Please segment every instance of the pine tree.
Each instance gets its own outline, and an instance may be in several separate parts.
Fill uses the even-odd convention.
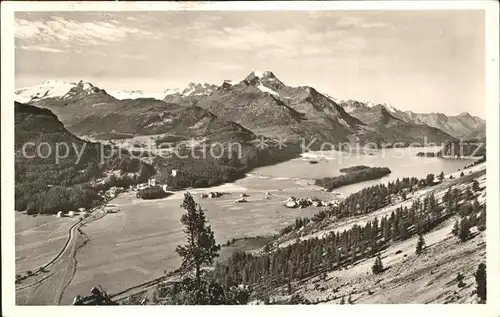
[[[287,283],[287,291],[288,295],[291,295],[293,291],[292,286],[290,280],[288,280]]]
[[[464,276],[459,272],[458,274],[457,272],[457,275],[456,279],[457,285],[459,288],[463,288],[466,284],[463,282]]]
[[[475,196],[474,195],[470,187],[466,187],[468,188],[465,191],[465,199],[468,200],[473,200],[471,199]]]
[[[443,171],[439,174],[438,179],[441,181],[443,181],[445,177],[444,176],[444,172]]]
[[[477,226],[478,230],[482,231],[486,229],[486,208],[483,208],[483,209],[479,215],[478,219],[477,220]]]
[[[382,272],[383,270],[383,264],[381,260],[380,254],[379,254],[376,259],[374,265],[372,267],[372,271],[374,274],[378,274]]]
[[[351,299],[351,294],[350,294],[347,301],[349,305],[350,304],[353,304],[352,297]]]
[[[185,193],[184,201],[181,207],[185,209],[186,213],[182,215],[181,222],[184,226],[184,232],[188,242],[183,246],[177,246],[176,251],[182,258],[181,268],[188,272],[195,269],[196,294],[195,303],[200,303],[201,299],[200,297],[202,285],[201,284],[201,266],[204,264],[212,264],[215,257],[217,257],[220,249],[220,245],[216,244],[214,234],[202,209],[194,200],[190,193]]]
[[[416,254],[419,255],[422,253],[425,247],[425,242],[424,238],[422,234],[419,234],[417,243],[416,248]]]
[[[427,185],[428,186],[429,186],[433,185],[434,179],[435,178],[434,174],[428,174],[426,177],[425,181]]]
[[[467,218],[462,218],[459,228],[459,233],[458,235],[461,241],[463,242],[466,240],[470,233],[470,228],[469,223]]]
[[[477,180],[474,180],[472,186],[473,191],[476,192],[480,190],[480,188],[479,184]]]
[[[475,274],[474,274],[476,282],[476,293],[480,299],[484,302],[486,301],[487,289],[486,267],[486,263],[480,263],[477,270]]]

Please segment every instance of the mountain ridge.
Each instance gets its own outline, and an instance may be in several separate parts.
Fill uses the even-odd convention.
[[[343,101],[317,91],[314,87],[304,86],[293,87],[285,85],[272,71],[255,71],[249,73],[243,80],[236,82],[225,80],[219,86],[212,84],[189,83],[185,88],[164,90],[165,97],[161,100],[144,96],[142,91],[133,91],[116,98],[113,93],[108,94],[105,90],[81,81],[61,96],[35,98],[30,101],[31,104],[52,109],[70,130],[77,128],[76,132],[85,133],[91,132],[84,125],[93,125],[101,130],[106,129],[107,121],[112,126],[124,129],[119,123],[126,123],[129,127],[131,121],[123,117],[127,115],[137,115],[141,110],[132,110],[131,107],[142,107],[142,113],[150,110],[152,117],[163,111],[167,104],[185,107],[199,107],[226,121],[234,122],[257,135],[275,138],[318,140],[325,142],[353,142],[357,139],[366,142],[385,140],[390,141],[414,142],[416,138],[410,134],[415,132],[418,137],[426,136],[433,141],[453,140],[458,133],[449,133],[452,129],[445,125],[440,125],[431,120],[417,118],[390,105],[352,100]],[[476,122],[478,118],[463,114],[461,119],[454,125],[468,126],[463,129],[459,126],[456,130],[466,130],[467,134],[475,136],[482,136],[481,132],[476,131],[482,127]],[[146,131],[137,128],[133,133],[151,133],[153,129]],[[116,113],[110,117],[111,110]]]

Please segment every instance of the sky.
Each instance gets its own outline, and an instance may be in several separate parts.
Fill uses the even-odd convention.
[[[439,112],[451,115],[466,112],[485,118],[484,15],[483,11],[443,11],[219,11],[87,12],[15,12],[15,56],[16,88],[37,85],[49,79],[72,81],[84,80],[109,91],[138,89],[148,92],[161,92],[168,88],[184,87],[190,82],[221,84],[224,80],[241,81],[253,70],[270,70],[288,86],[311,86],[322,92],[338,98],[391,104],[400,109],[424,113]]]

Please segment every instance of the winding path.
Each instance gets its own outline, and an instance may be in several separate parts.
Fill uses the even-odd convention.
[[[71,282],[75,274],[77,262],[75,257],[78,249],[82,247],[89,238],[81,230],[82,226],[91,222],[100,219],[98,215],[103,209],[102,205],[90,213],[89,216],[77,222],[70,227],[68,231],[68,237],[64,245],[57,255],[44,265],[42,266],[43,271],[38,270],[24,281],[25,283],[31,279],[36,280],[28,285],[22,285],[16,288],[16,304],[21,305],[25,304],[32,305],[56,305],[60,304],[64,292]]]

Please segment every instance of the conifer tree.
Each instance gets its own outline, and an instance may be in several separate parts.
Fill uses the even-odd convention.
[[[483,208],[483,209],[479,215],[478,219],[477,220],[477,226],[478,230],[482,231],[486,229],[486,208]]]
[[[381,260],[380,254],[379,254],[376,259],[374,265],[372,267],[372,271],[374,274],[378,274],[382,272],[383,270],[383,264]]]
[[[458,235],[461,241],[463,242],[466,240],[470,233],[470,228],[469,223],[467,218],[462,218],[459,228],[459,233]]]
[[[183,204],[180,206],[185,209],[186,213],[182,215],[181,222],[184,226],[184,230],[187,240],[187,244],[177,246],[176,251],[182,258],[181,268],[185,271],[188,272],[194,269],[195,273],[195,299],[196,303],[200,303],[201,299],[201,267],[205,264],[212,264],[220,249],[220,245],[216,244],[214,234],[202,209],[194,200],[191,194],[185,192]]]
[[[476,192],[480,190],[480,188],[479,184],[477,180],[474,180],[472,186],[473,191]]]
[[[476,291],[475,291],[479,298],[484,302],[486,301],[487,286],[486,269],[486,264],[484,263],[480,263],[477,270],[475,274],[474,274],[476,282]]]
[[[417,243],[416,248],[416,254],[419,255],[422,253],[425,247],[425,242],[424,238],[422,234],[419,234]]]

